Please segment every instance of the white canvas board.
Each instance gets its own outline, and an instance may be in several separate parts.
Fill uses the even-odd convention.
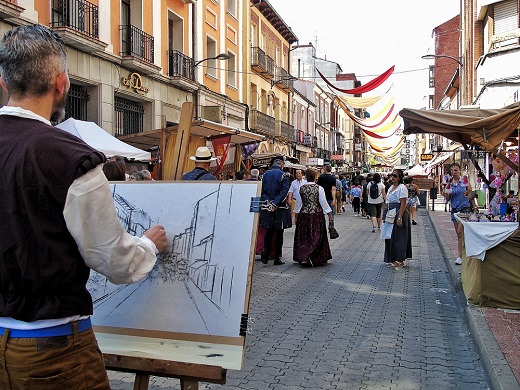
[[[124,228],[132,234],[140,235],[152,225],[159,224],[165,227],[170,245],[168,249],[161,254],[155,267],[143,281],[129,285],[113,285],[103,275],[92,272],[87,286],[93,298],[94,306],[93,322],[98,332],[116,335],[100,337],[101,350],[106,351],[101,340],[108,339],[113,346],[115,339],[120,346],[125,342],[118,334],[126,335],[131,343],[144,337],[203,341],[212,340],[226,344],[243,345],[244,336],[240,336],[241,314],[247,314],[256,231],[255,224],[259,214],[250,211],[251,199],[259,194],[260,185],[256,182],[155,182],[111,183],[117,213]],[[128,347],[138,355],[140,348],[138,343]]]

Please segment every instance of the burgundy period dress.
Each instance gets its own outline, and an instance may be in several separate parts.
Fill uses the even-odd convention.
[[[322,207],[319,202],[319,186],[316,184],[306,184],[301,186],[299,191],[302,202],[302,207],[297,219],[294,240],[293,260],[299,263],[305,263],[309,261],[313,265],[319,265],[327,263],[328,260],[332,258],[328,240],[328,233],[325,218]]]

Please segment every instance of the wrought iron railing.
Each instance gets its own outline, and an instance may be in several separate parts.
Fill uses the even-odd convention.
[[[259,69],[269,75],[274,77],[275,67],[275,63],[273,59],[267,55],[261,48],[257,47],[253,47],[252,50],[251,66]]]
[[[271,136],[275,136],[275,118],[261,112],[253,108],[250,113],[250,120],[249,125],[250,129],[260,134]]]
[[[280,67],[276,67],[275,78],[275,79],[278,83],[282,85],[282,88],[287,89],[294,89],[294,81],[293,76],[290,75],[284,68]]]
[[[122,40],[122,48],[121,55],[134,56],[151,63],[154,63],[154,37],[146,33],[133,25],[120,25],[120,28]]]
[[[193,58],[189,57],[178,51],[174,50],[168,52],[168,75],[171,77],[175,76],[179,76],[184,77],[191,80],[195,80],[194,73],[194,63]]]
[[[52,0],[52,27],[69,27],[90,37],[99,38],[99,15],[98,6],[95,5],[85,0]],[[16,4],[16,1],[10,1],[11,3]]]
[[[295,140],[294,131],[294,127],[291,125],[287,123],[277,119],[276,124],[276,131],[275,135],[280,137],[290,142],[294,142]]]

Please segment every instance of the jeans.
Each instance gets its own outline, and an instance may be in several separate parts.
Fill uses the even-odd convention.
[[[333,200],[332,199],[328,200],[330,199],[327,199],[327,202],[330,207],[332,211],[332,214],[333,218],[335,214],[334,210],[334,207],[332,205]]]

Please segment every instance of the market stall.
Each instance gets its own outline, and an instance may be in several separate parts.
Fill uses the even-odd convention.
[[[506,216],[502,207],[493,207],[485,214],[474,214],[463,219],[465,241],[461,271],[463,290],[469,302],[476,305],[520,309],[520,231],[518,223],[518,205],[516,205],[512,213]],[[520,123],[520,104],[518,103],[499,109],[425,110],[404,109],[399,113],[404,120],[404,134],[429,133],[438,134],[461,144],[464,149],[469,150],[473,145],[495,154],[518,174],[518,160],[514,161],[504,154],[503,144],[507,143],[518,146],[518,127]],[[478,162],[468,153],[481,178],[488,185],[492,184],[484,171],[478,166]]]
[[[520,310],[520,231],[516,222],[471,222],[459,219],[464,227],[463,261],[461,266],[462,284],[465,295],[469,303],[476,305]]]

